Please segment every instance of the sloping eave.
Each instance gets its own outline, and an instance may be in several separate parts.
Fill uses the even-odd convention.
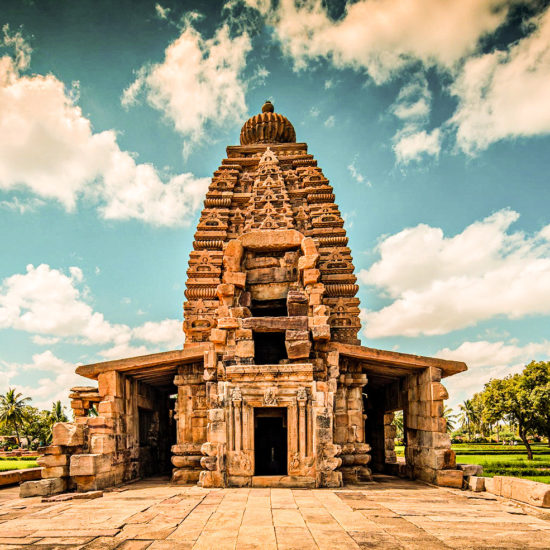
[[[410,374],[414,374],[428,367],[433,367],[441,369],[444,378],[467,370],[467,365],[463,362],[403,353],[366,347],[362,346],[334,342],[329,344],[329,348],[338,351],[340,355],[356,360],[362,364],[365,372],[391,378],[398,378]]]
[[[203,360],[204,352],[213,349],[213,344],[208,343],[200,343],[184,349],[114,360],[78,366],[75,371],[79,375],[96,380],[101,373],[115,371],[141,379],[154,385],[163,385],[176,374],[179,366]]]

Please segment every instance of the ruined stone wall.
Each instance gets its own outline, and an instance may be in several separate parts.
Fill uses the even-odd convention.
[[[404,421],[406,433],[406,460],[413,476],[429,482],[445,484],[445,478],[457,476],[455,453],[451,449],[450,435],[446,431],[446,421],[443,415],[444,411],[444,400],[448,398],[448,394],[441,381],[441,369],[430,367],[418,374],[407,376],[404,385],[406,395],[404,411]]]
[[[54,426],[52,444],[43,449],[44,455],[40,460],[43,479],[59,478],[63,489],[75,489],[82,491],[103,488],[158,472],[159,466],[169,461],[168,449],[163,444],[168,436],[169,421],[167,417],[169,407],[168,394],[161,394],[152,387],[114,371],[99,374],[98,388],[72,388],[72,404],[76,419],[74,423],[59,423]],[[148,423],[147,433],[140,434],[139,418],[141,411],[147,411]],[[95,402],[99,416],[87,416],[88,411]]]

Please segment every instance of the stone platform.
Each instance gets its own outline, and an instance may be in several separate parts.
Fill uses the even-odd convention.
[[[442,488],[385,476],[375,476],[375,482],[338,489],[259,488],[227,489],[204,489],[197,487],[171,486],[167,479],[151,479],[130,484],[106,493],[101,498],[43,503],[39,497],[19,499],[17,488],[0,489],[0,548],[62,548],[156,550],[202,549],[209,550],[236,549],[325,550],[369,548],[405,549],[550,548],[550,512],[541,511],[490,495]]]

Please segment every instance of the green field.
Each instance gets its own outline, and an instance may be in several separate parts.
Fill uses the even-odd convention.
[[[483,466],[485,476],[492,477],[496,475],[520,477],[550,484],[550,447],[546,445],[532,445],[534,457],[532,461],[527,460],[526,450],[523,445],[514,446],[486,444],[454,444],[452,448],[456,453],[456,462],[461,463],[468,463],[479,464]],[[398,456],[404,456],[404,446],[397,446],[396,451]]]
[[[31,457],[9,458],[4,458],[0,457],[0,472],[5,471],[22,469],[38,467],[36,460],[37,457]]]

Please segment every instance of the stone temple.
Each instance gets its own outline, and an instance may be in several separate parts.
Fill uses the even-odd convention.
[[[227,147],[227,157],[214,173],[204,203],[188,265],[184,309],[185,344],[183,349],[77,367],[76,372],[97,382],[97,386],[72,388],[70,396],[76,422],[55,425],[52,445],[44,449],[42,482],[51,492],[99,489],[149,475],[170,473],[172,483],[220,487],[263,486],[332,487],[369,480],[373,471],[398,474],[444,485],[457,484],[463,473],[457,470],[443,414],[447,393],[440,379],[467,369],[464,363],[362,347],[357,336],[360,329],[358,287],[344,224],[331,186],[305,144],[297,142],[293,125],[267,101],[260,113],[244,123],[238,146]],[[398,462],[394,449],[395,428],[392,424],[394,411],[403,411],[407,463]],[[99,416],[88,416],[94,405]]]

